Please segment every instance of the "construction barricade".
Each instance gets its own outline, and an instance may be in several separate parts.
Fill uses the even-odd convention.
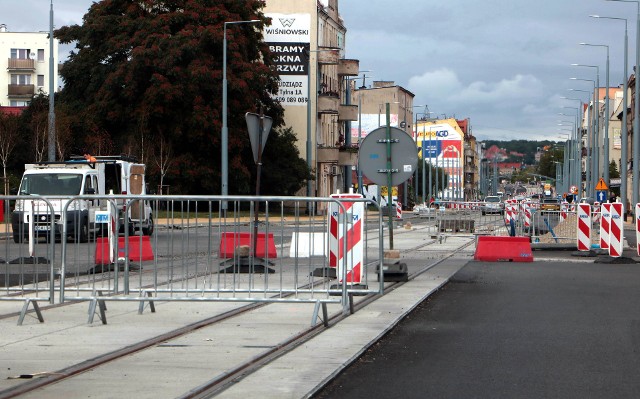
[[[112,205],[112,215],[96,217],[88,244],[61,242],[59,269],[63,271],[59,286],[60,302],[85,301],[89,303],[89,323],[96,314],[106,323],[105,303],[109,301],[136,301],[142,313],[147,307],[155,312],[154,302],[161,301],[226,302],[291,302],[311,304],[313,309],[312,323],[316,323],[321,309],[323,314],[330,303],[348,310],[350,297],[357,288],[357,295],[382,293],[384,285],[378,265],[383,262],[382,213],[375,202],[357,196],[353,198],[175,196],[116,196],[92,197],[96,200],[128,206],[135,201],[147,201],[152,207],[154,218],[153,235],[142,234],[150,228],[142,228],[118,213],[118,208]],[[99,218],[104,224],[96,229]],[[320,214],[315,211],[320,208],[327,209]],[[335,214],[337,224],[330,222]]]
[[[52,203],[59,199],[49,199],[33,195],[29,196],[3,196],[3,203],[7,215],[1,225],[4,232],[5,239],[0,242],[3,247],[1,252],[3,257],[0,261],[0,305],[5,313],[11,313],[15,302],[22,302],[22,307],[19,313],[18,324],[22,324],[27,314],[28,310],[32,307],[39,321],[44,322],[39,303],[54,303],[55,280],[59,275],[59,271],[56,267],[59,263],[54,247],[57,235],[56,222]],[[14,212],[8,212],[11,206]]]

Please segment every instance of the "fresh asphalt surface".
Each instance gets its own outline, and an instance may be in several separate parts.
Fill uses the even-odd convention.
[[[529,263],[499,263],[469,262],[438,292],[421,304],[380,341],[315,396],[319,398],[381,398],[390,397],[417,398],[640,398],[640,264],[634,251],[628,249],[623,255],[636,258],[625,264],[591,262],[585,258],[576,262],[568,251],[561,255],[562,259]],[[625,235],[631,248],[635,248],[635,232],[626,227]]]

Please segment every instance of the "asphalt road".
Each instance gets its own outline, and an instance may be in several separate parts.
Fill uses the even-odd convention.
[[[640,398],[640,264],[570,263],[566,262],[502,263],[470,262],[442,289],[423,303],[358,360],[315,396],[319,398],[428,398]]]

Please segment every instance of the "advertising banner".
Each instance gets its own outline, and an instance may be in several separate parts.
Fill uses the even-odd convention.
[[[264,28],[264,39],[273,54],[273,60],[280,75],[279,90],[276,99],[284,106],[307,106],[309,95],[308,86],[309,70],[310,33],[311,19],[310,14],[291,14],[267,13],[266,16],[272,18],[272,25]]]
[[[358,143],[359,131],[360,131],[360,138],[364,140],[368,133],[383,125],[386,125],[386,114],[361,114],[362,120],[361,124],[358,120],[351,122],[351,127],[352,143]],[[398,127],[398,114],[390,114],[390,126],[394,127]]]
[[[425,161],[439,168],[443,168],[449,177],[447,193],[444,197],[451,197],[453,192],[461,189],[463,172],[461,163],[463,146],[463,134],[457,128],[457,123],[452,119],[453,123],[445,122],[418,125],[417,130],[414,134],[420,155]]]

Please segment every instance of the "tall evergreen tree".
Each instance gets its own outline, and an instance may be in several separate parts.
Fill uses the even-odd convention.
[[[83,152],[91,141],[85,134],[108,133],[116,148],[123,148],[133,138],[140,143],[140,154],[144,144],[166,137],[175,157],[176,170],[168,174],[181,177],[172,182],[172,191],[194,194],[220,194],[220,147],[222,119],[223,22],[256,20],[260,23],[227,25],[227,55],[229,155],[229,193],[250,193],[251,163],[245,158],[249,142],[244,116],[245,112],[256,112],[259,105],[274,119],[274,129],[283,124],[283,108],[270,97],[278,91],[278,77],[262,35],[262,27],[269,21],[262,12],[264,0],[103,0],[93,4],[85,16],[82,25],[65,26],[55,32],[61,43],[75,43],[75,47],[60,73],[65,83],[59,99],[74,109],[81,129],[76,131],[76,152]]]

